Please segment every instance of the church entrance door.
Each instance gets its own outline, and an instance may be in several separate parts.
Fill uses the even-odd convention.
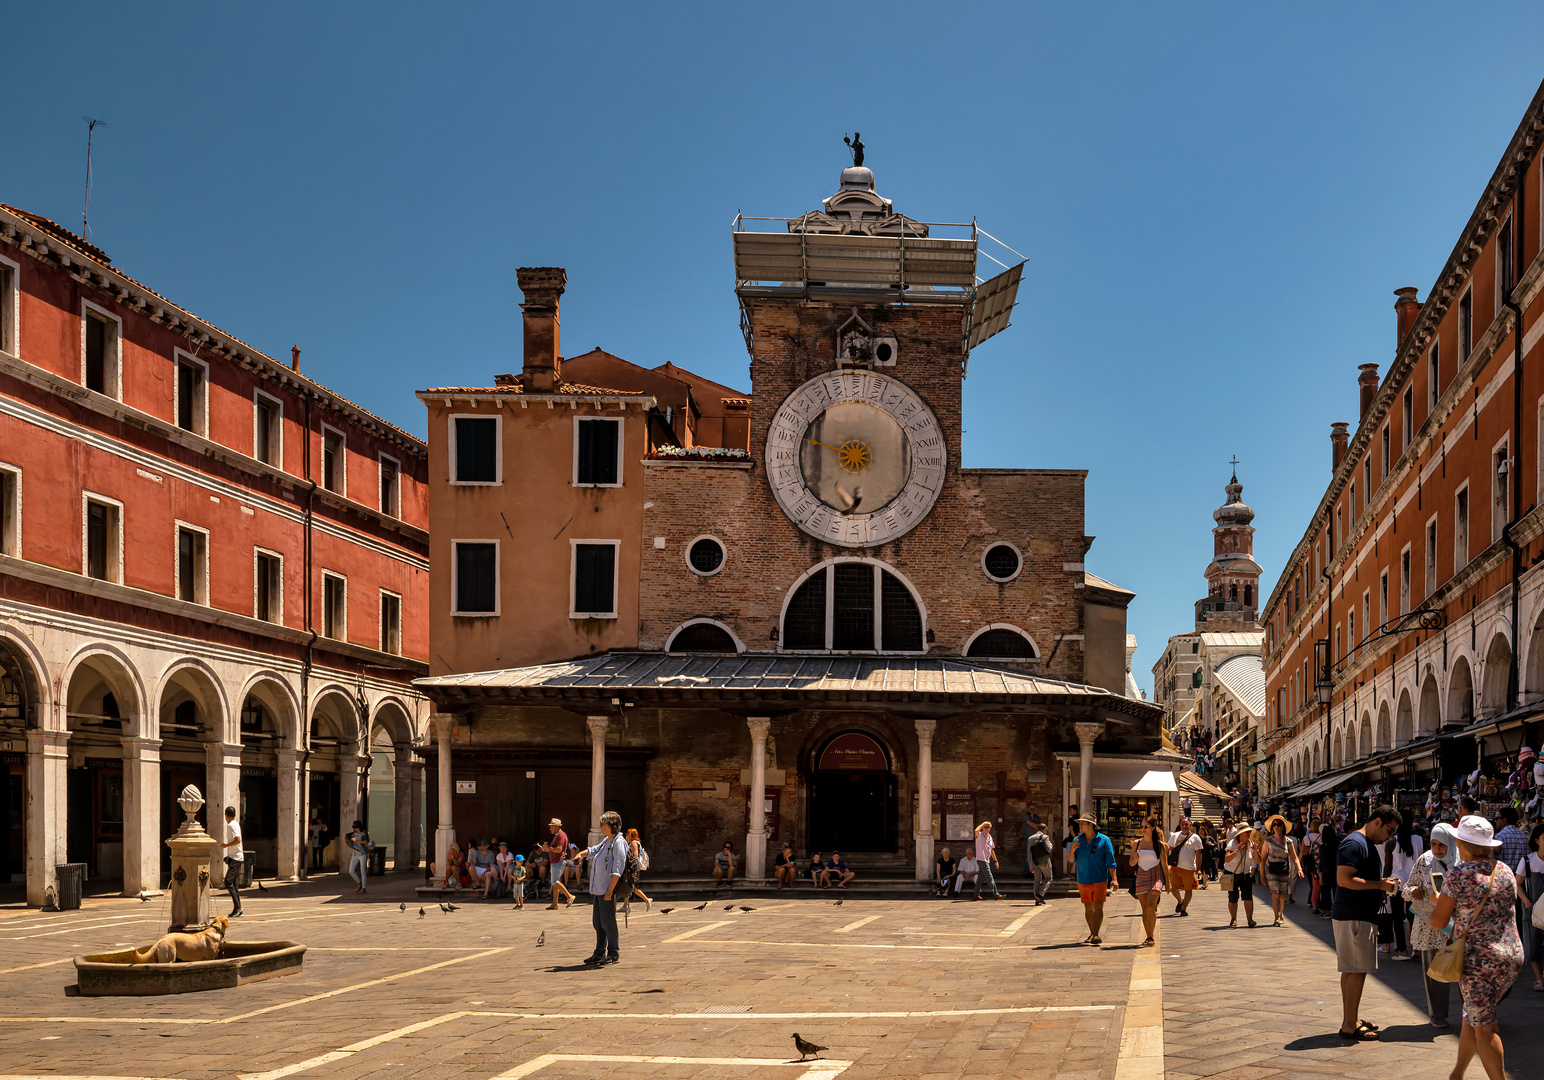
[[[867,733],[851,731],[836,735],[817,753],[810,786],[809,849],[829,854],[833,849],[846,853],[895,852],[897,843],[896,832],[897,785],[887,749]]]

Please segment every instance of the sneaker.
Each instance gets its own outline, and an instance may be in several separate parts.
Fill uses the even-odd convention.
[[[610,954],[599,962],[606,965],[619,963],[620,959],[618,954]]]
[[[599,965],[606,962],[605,955],[596,953],[586,958],[581,962],[587,965]]]

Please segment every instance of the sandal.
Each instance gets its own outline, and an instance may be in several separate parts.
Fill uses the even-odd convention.
[[[1089,943],[1096,946],[1103,944],[1101,938],[1097,936],[1094,936],[1089,939]]]
[[[1247,924],[1250,928],[1254,928],[1258,925],[1254,920],[1250,919]]]
[[[1154,938],[1148,937],[1137,947],[1142,948],[1152,947],[1156,944]]]
[[[1377,1041],[1379,1037],[1378,1031],[1368,1026],[1363,1022],[1359,1021],[1356,1029],[1352,1032],[1347,1032],[1343,1030],[1338,1030],[1338,1034],[1341,1039],[1347,1041]]]
[[[1544,992],[1544,980],[1536,980],[1532,989],[1536,992]]]
[[[1229,928],[1237,928],[1237,924],[1236,919],[1229,922]]]

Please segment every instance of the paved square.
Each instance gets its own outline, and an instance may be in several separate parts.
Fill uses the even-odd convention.
[[[409,882],[390,878],[372,888],[369,903],[323,891],[337,879],[252,892],[231,936],[248,941],[287,937],[309,946],[302,974],[237,988],[161,998],[88,998],[75,995],[71,956],[153,940],[165,927],[164,901],[101,901],[69,913],[0,912],[0,1074],[179,1078],[321,1076],[532,1077],[551,1080],[621,1074],[641,1078],[723,1077],[753,1080],[970,1076],[1123,1080],[1159,1075],[1158,1015],[1141,1025],[1127,1020],[1134,975],[1157,980],[1156,953],[1128,945],[1135,907],[1124,895],[1114,902],[1102,950],[1078,944],[1087,931],[1075,898],[1036,908],[1025,897],[995,903],[849,898],[838,908],[835,894],[729,895],[631,910],[619,966],[585,968],[594,940],[587,907],[550,911],[463,899],[452,914],[412,897]],[[795,1032],[830,1049],[801,1065],[790,1036]]]

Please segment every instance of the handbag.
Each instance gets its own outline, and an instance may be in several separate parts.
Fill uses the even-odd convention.
[[[1230,892],[1234,890],[1234,878],[1235,876],[1233,872],[1224,871],[1219,877],[1219,886],[1222,890]]]
[[[1465,940],[1474,920],[1483,909],[1489,898],[1494,878],[1494,867],[1480,904],[1463,930],[1454,929],[1448,940],[1436,953],[1427,971],[1427,976],[1434,981],[1449,983],[1459,982],[1463,974]]]
[[[1544,899],[1532,902],[1531,909],[1531,924],[1535,929],[1544,930]],[[1530,862],[1528,866],[1528,877],[1531,883],[1531,878],[1535,876]],[[1540,893],[1541,897],[1544,897],[1544,893]]]

